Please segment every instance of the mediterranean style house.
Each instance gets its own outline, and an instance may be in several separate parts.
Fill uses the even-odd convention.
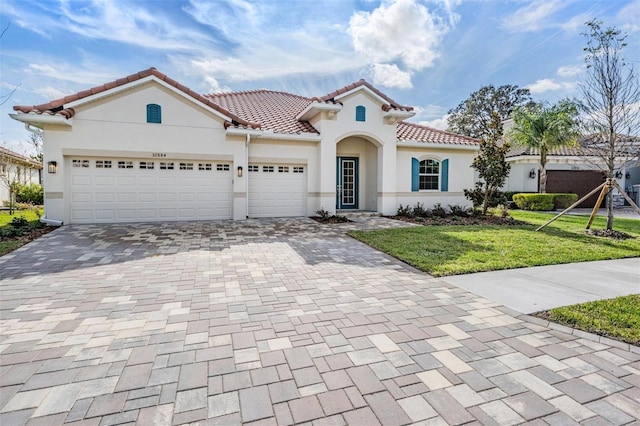
[[[0,147],[0,208],[4,203],[9,201],[10,195],[9,185],[12,183],[29,184],[40,184],[42,176],[42,167],[41,163],[30,158],[12,151],[4,147]]]
[[[474,175],[470,165],[478,150],[478,140],[404,122],[415,114],[412,107],[400,105],[363,80],[320,97],[311,98],[277,91],[261,90],[204,95],[187,88],[154,68],[38,106],[15,106],[12,118],[44,130],[45,219],[67,224],[226,219],[309,216],[322,209],[331,213],[346,211],[368,211],[394,215],[399,205],[422,203],[426,206],[468,205],[462,190],[474,186]]]

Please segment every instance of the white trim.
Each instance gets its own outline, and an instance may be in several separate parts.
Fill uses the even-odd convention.
[[[336,113],[342,110],[342,105],[338,104],[332,104],[322,103],[317,101],[313,101],[295,117],[299,121],[309,121],[313,117],[322,111],[326,111]]]
[[[67,126],[72,128],[73,122],[73,118],[68,119],[60,115],[51,115],[47,113],[42,114],[34,113],[26,113],[21,112],[14,114],[8,114],[13,119],[22,122],[26,124],[36,125],[40,124],[41,125],[51,124]]]
[[[409,118],[415,116],[416,113],[412,111],[395,110],[391,110],[383,114],[383,118],[385,118],[389,124],[395,124],[398,122]]]
[[[255,137],[259,139],[285,140],[309,142],[320,142],[322,139],[321,135],[304,133],[298,134],[294,134],[276,133],[270,130],[268,131],[264,131]]]
[[[389,101],[379,95],[364,85],[361,85],[350,90],[344,93],[337,95],[333,99],[337,101],[338,100],[349,96],[362,90],[368,93],[372,97],[380,102],[381,104],[388,105]]]

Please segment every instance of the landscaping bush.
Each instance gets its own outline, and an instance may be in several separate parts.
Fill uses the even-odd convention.
[[[530,192],[512,191],[505,191],[503,193],[505,197],[507,202],[512,202],[513,200],[514,202],[513,197],[515,194],[530,193],[534,193],[535,192]]]
[[[553,202],[555,194],[524,193],[518,193],[513,195],[513,200],[519,208],[523,210],[544,211],[549,211],[554,209],[554,202]]]
[[[439,203],[436,203],[433,208],[432,211],[433,216],[439,217],[443,218],[446,217],[447,213],[446,209]]]
[[[561,209],[563,210],[567,208],[578,200],[578,195],[576,194],[566,193],[568,194],[553,194],[554,196],[553,201],[555,209]]]
[[[397,209],[396,216],[408,217],[412,217],[413,215],[413,210],[410,206],[410,205],[403,206],[401,203]]]
[[[431,209],[430,211],[427,207],[426,209],[423,204],[419,202],[413,207],[412,215],[415,217],[430,217],[432,214]]]
[[[32,183],[27,185],[20,185],[16,193],[16,203],[24,203],[34,205],[43,205],[43,189],[42,185]]]
[[[449,209],[451,213],[453,216],[464,217],[471,216],[473,213],[473,209],[459,205],[449,205]]]

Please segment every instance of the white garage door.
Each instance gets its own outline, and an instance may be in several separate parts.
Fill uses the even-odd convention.
[[[154,160],[90,158],[72,158],[70,164],[70,223],[103,223],[159,221],[230,219],[232,215],[232,176],[230,163],[175,160]]]
[[[306,215],[306,200],[307,196],[306,185],[306,166],[298,165],[249,164],[248,169],[249,183],[249,217],[293,217]]]

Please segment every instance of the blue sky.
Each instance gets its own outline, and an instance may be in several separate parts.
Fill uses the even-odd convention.
[[[584,75],[583,56],[585,21],[596,18],[629,33],[626,59],[640,69],[640,0],[553,0],[549,1],[457,0],[285,0],[252,1],[246,0],[86,0],[1,0],[0,26],[7,29],[0,41],[0,94],[5,95],[18,88],[8,101],[0,107],[0,145],[26,153],[28,133],[21,124],[8,118],[12,106],[39,104],[98,85],[153,66],[200,93],[264,88],[317,97],[364,78],[400,103],[416,107],[417,114],[411,121],[439,128],[446,128],[446,113],[482,86],[512,84],[530,88],[536,100],[552,102],[578,94],[577,85]]]

